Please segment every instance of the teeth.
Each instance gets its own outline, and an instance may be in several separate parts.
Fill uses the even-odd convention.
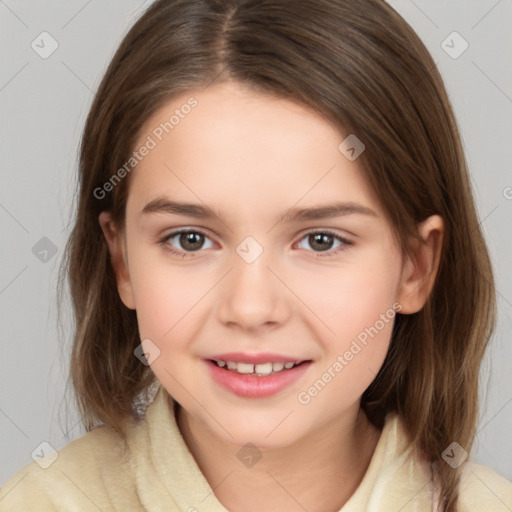
[[[254,371],[254,364],[241,363],[237,363],[237,371],[240,373],[253,373]]]
[[[268,375],[272,372],[273,368],[273,367],[272,363],[266,363],[262,364],[256,364],[255,367],[255,372],[260,375]]]
[[[282,371],[285,369],[290,369],[296,365],[292,362],[283,363],[279,362],[274,363],[270,362],[258,364],[254,364],[220,360],[216,361],[217,365],[222,368],[227,367],[228,370],[233,370],[243,374],[253,374],[259,376],[265,376]]]

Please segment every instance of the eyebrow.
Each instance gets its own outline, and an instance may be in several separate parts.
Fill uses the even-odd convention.
[[[354,214],[359,214],[378,217],[377,213],[370,208],[354,202],[337,202],[337,203],[315,206],[307,208],[292,208],[280,215],[281,221],[290,222],[325,219]],[[201,219],[207,219],[222,218],[214,210],[206,205],[179,202],[163,197],[159,197],[147,203],[138,215],[143,216],[154,214],[164,214],[181,215],[193,217]]]

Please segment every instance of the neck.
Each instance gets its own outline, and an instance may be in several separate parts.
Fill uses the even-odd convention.
[[[217,498],[231,512],[283,511],[336,512],[348,501],[363,479],[380,436],[380,431],[370,423],[363,411],[356,405],[341,418],[326,425],[320,430],[312,433],[293,444],[276,449],[268,450],[247,449],[247,465],[240,461],[241,447],[226,443],[219,439],[202,423],[197,421],[179,406],[176,415],[179,428],[188,447]],[[262,456],[256,464],[251,464],[250,456]]]

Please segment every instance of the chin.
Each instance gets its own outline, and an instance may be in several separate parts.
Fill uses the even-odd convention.
[[[287,415],[280,413],[276,419],[276,414],[268,415],[264,415],[260,412],[256,412],[252,415],[238,416],[232,419],[229,415],[222,415],[225,420],[223,424],[229,434],[220,426],[216,422],[208,421],[208,426],[215,436],[225,442],[239,447],[243,447],[249,443],[261,449],[274,449],[283,448],[291,445],[298,441],[304,433],[296,423],[296,419],[292,422],[286,419]]]

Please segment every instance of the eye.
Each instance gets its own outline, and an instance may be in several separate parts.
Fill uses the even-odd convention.
[[[204,247],[205,240],[209,240],[208,236],[202,232],[195,229],[182,229],[171,233],[162,238],[159,242],[164,248],[172,253],[185,257],[188,255],[193,256],[195,255],[187,253],[199,252],[202,249],[213,247],[213,243],[208,247]],[[177,246],[172,245],[173,239],[175,244],[177,244],[182,247],[175,248]]]
[[[353,245],[354,243],[328,230],[318,230],[309,233],[301,239],[306,241],[313,249],[313,251],[318,253],[317,256],[326,257],[336,255],[342,250],[346,250],[347,246]],[[337,240],[339,244],[333,250],[332,248],[333,244]]]
[[[174,231],[159,240],[160,245],[166,250],[176,255],[184,257],[194,257],[196,252],[213,247],[214,245],[206,234],[199,230],[188,228]],[[318,256],[323,257],[334,256],[354,243],[328,230],[318,230],[307,233],[301,240],[299,244],[299,248],[306,248],[301,246],[304,240]],[[205,241],[210,241],[210,245],[205,247]],[[337,241],[338,245],[333,248],[333,244]]]

